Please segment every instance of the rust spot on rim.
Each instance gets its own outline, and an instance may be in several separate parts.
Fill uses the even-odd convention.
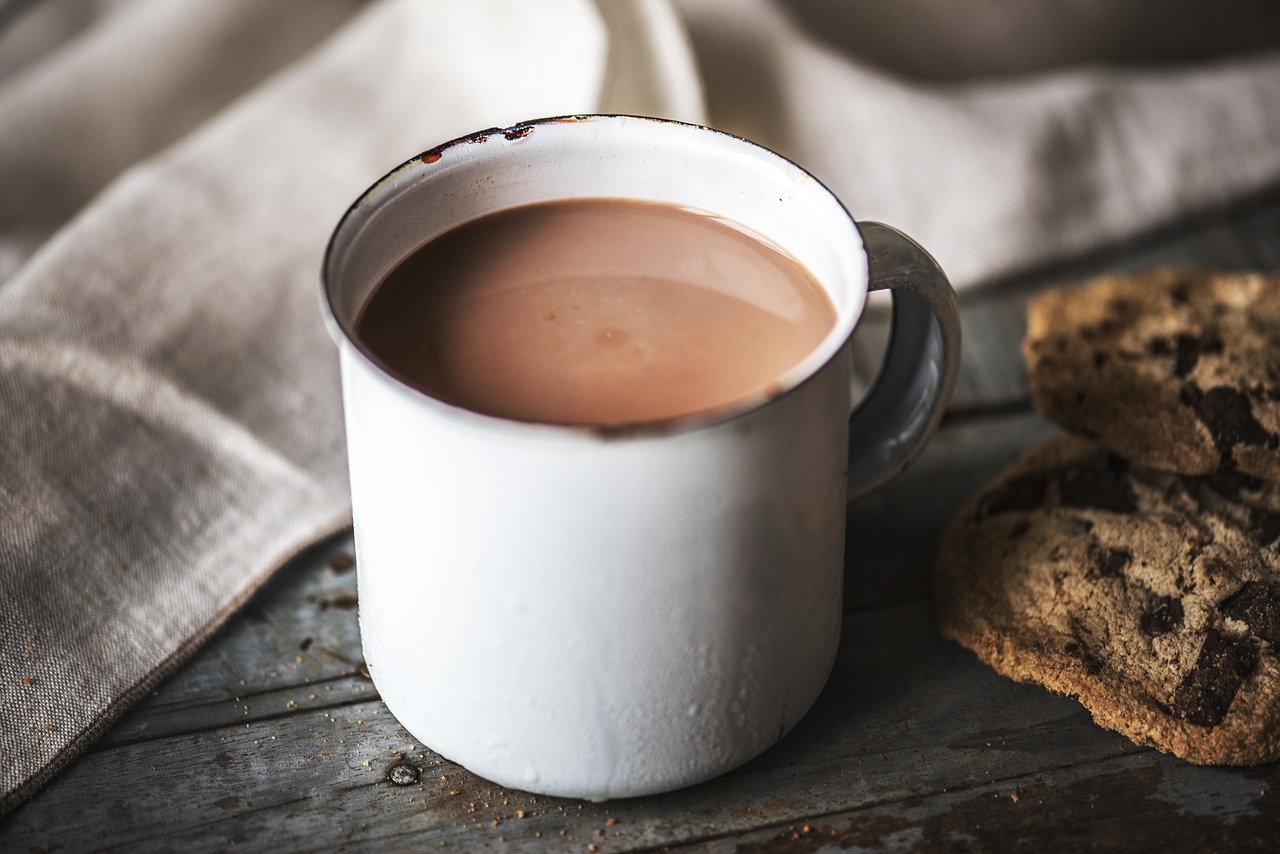
[[[502,132],[506,140],[514,140],[523,138],[530,135],[534,130],[534,126],[530,124],[511,126]]]
[[[440,160],[442,156],[441,151],[434,149],[421,155],[419,159],[423,164],[431,164]]]

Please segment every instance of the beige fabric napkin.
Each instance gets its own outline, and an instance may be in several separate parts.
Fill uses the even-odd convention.
[[[19,260],[36,241],[40,247],[0,287],[0,719],[0,813],[28,795],[194,648],[291,553],[349,522],[336,364],[321,322],[318,271],[327,236],[349,202],[371,182],[412,154],[464,132],[541,116],[597,110],[605,101],[701,118],[689,57],[669,54],[660,74],[609,66],[609,21],[644,35],[629,46],[637,61],[680,45],[671,9],[653,3],[615,4],[602,16],[589,0],[434,2],[394,0],[370,6],[328,41],[152,158],[145,156],[213,112],[247,81],[241,69],[210,78],[223,64],[256,63],[259,76],[343,12],[340,3],[138,0],[0,90],[0,208],[8,257]],[[114,171],[127,170],[46,241],[50,226],[73,213]]]
[[[4,52],[27,22],[22,15],[0,37],[0,441],[0,815],[28,796],[203,640],[288,556],[349,519],[334,356],[320,321],[317,275],[325,239],[349,200],[396,162],[454,135],[543,115],[602,110],[702,119],[700,90],[682,27],[664,0],[382,0],[357,7],[355,0],[96,0],[43,0],[27,13],[71,19],[80,34],[42,52]],[[898,224],[930,246],[961,284],[1115,239],[1280,180],[1280,59],[1274,53],[1165,70],[1079,68],[963,82],[911,82],[875,67],[765,0],[679,0],[704,76],[712,122],[777,147],[828,180],[856,215]],[[866,3],[816,4],[853,17],[825,28],[857,27]]]
[[[1206,211],[1280,181],[1280,9],[1244,0],[1215,2],[1212,13],[1195,0],[1073,0],[1059,4],[1011,4],[1002,0],[967,0],[962,5],[918,0],[793,0],[789,5],[771,0],[677,0],[693,37],[712,121],[788,154],[830,185],[855,217],[892,223],[926,245],[960,288],[1134,235],[1191,213]],[[1233,45],[1255,49],[1245,55],[1186,61],[1198,48],[1224,50]],[[1166,59],[1159,66],[1095,63],[1127,56]],[[866,53],[883,62],[895,58],[886,44],[898,47],[898,75],[868,61]]]

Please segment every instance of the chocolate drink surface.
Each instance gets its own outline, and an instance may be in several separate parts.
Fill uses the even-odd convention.
[[[575,199],[533,204],[484,215],[436,237],[407,257],[376,287],[357,320],[357,335],[394,375],[435,398],[478,412],[520,421],[616,427],[715,412],[767,396],[779,377],[810,354],[833,326],[836,312],[824,290],[801,264],[762,238],[726,220],[678,207],[632,200]]]

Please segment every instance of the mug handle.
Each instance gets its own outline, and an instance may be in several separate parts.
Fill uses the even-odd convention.
[[[874,383],[850,416],[848,496],[851,501],[893,479],[917,458],[938,428],[958,376],[961,347],[961,325],[955,292],[939,265],[920,245],[898,230],[878,222],[859,222],[869,268],[869,291],[892,289],[892,324],[886,356]]]

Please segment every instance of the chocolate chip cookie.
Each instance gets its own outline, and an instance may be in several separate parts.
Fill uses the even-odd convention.
[[[1081,288],[1045,293],[1030,302],[1024,347],[1033,399],[1039,410],[1068,429],[1095,438],[1118,455],[1153,468],[1186,474],[1233,470],[1280,482],[1280,277],[1249,273],[1225,274],[1164,269],[1133,277],[1119,276],[1099,279]]]
[[[1134,466],[1086,438],[1063,437],[1034,449],[999,476],[961,510],[948,529],[936,568],[937,603],[942,634],[969,648],[1000,673],[1078,698],[1098,722],[1135,740],[1201,764],[1256,764],[1280,757],[1280,486],[1238,473],[1188,478]]]

